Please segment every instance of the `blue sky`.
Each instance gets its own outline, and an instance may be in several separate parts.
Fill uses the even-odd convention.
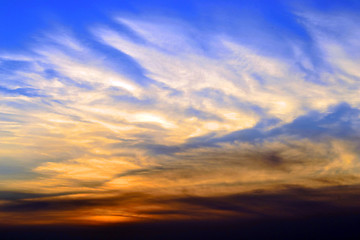
[[[10,192],[18,192],[21,199],[28,196],[27,202],[44,196],[52,201],[77,198],[78,194],[87,199],[102,196],[137,193],[163,197],[172,195],[181,198],[185,194],[207,197],[224,196],[259,190],[283,190],[286,186],[294,185],[309,189],[359,184],[359,176],[360,91],[358,65],[360,58],[359,2],[355,1],[258,1],[90,1],[4,1],[0,11],[0,150],[0,189],[5,197]],[[73,214],[65,213],[53,221],[127,221],[135,216],[157,218],[161,216],[140,211],[141,206],[154,206],[148,198],[142,202],[129,200],[126,204],[140,208],[123,208],[125,214],[119,218],[113,202],[91,211],[89,218],[77,219],[75,215],[85,210],[79,207]],[[168,203],[157,206],[165,211],[176,207]],[[198,214],[187,212],[172,217],[179,218]],[[26,217],[10,211],[10,215],[25,221]],[[45,212],[38,222],[49,221]],[[9,201],[9,209],[19,203]],[[215,216],[225,214],[209,211]]]

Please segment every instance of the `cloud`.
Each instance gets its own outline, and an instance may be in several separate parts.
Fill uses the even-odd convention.
[[[100,222],[102,216],[126,217],[139,222],[151,222],[151,219],[164,220],[164,219],[202,221],[238,219],[237,221],[260,219],[296,219],[321,215],[332,215],[358,212],[360,210],[358,205],[359,187],[355,185],[351,187],[330,187],[314,189],[303,188],[296,186],[284,186],[281,190],[271,191],[255,191],[238,194],[205,197],[186,195],[181,196],[161,195],[154,195],[135,192],[104,197],[89,197],[45,198],[39,198],[13,201],[3,204],[0,208],[3,215],[9,213],[20,217],[20,224],[33,224],[40,220],[45,221],[57,216],[59,222],[75,219],[77,214],[87,212],[89,221],[92,216],[95,222],[97,217]],[[21,216],[23,212],[37,215],[27,223],[28,219],[24,214],[21,220]],[[98,211],[90,211],[95,208]]]
[[[147,148],[156,154],[168,154],[185,151],[192,148],[207,147],[215,147],[222,143],[246,142],[253,144],[260,143],[264,141],[277,141],[277,138],[284,137],[292,137],[301,139],[320,140],[326,138],[345,139],[350,140],[358,138],[359,125],[358,118],[360,113],[358,108],[352,108],[348,103],[342,103],[328,109],[326,113],[314,111],[302,116],[300,116],[289,123],[267,129],[263,129],[263,123],[259,124],[251,128],[232,132],[219,137],[215,133],[206,135],[199,137],[191,138],[185,143],[181,145],[175,145],[171,146],[167,145],[148,145]],[[280,120],[274,119],[269,119],[268,122],[273,122],[273,124],[278,124]]]
[[[272,190],[287,184],[293,184],[305,189],[359,184],[359,93],[357,63],[359,59],[357,16],[346,12],[318,11],[310,6],[282,5],[268,14],[265,9],[249,4],[249,11],[263,17],[255,18],[250,14],[230,16],[202,23],[194,20],[193,25],[185,18],[151,16],[146,14],[136,16],[115,14],[113,21],[91,25],[82,37],[72,33],[70,29],[60,28],[37,38],[30,50],[18,54],[4,53],[0,54],[0,103],[1,111],[0,162],[15,174],[3,174],[0,186],[4,194],[4,211],[55,211],[63,207],[68,211],[77,209],[77,205],[86,206],[81,214],[109,203],[109,211],[101,216],[111,216],[117,201],[122,202],[121,197],[105,200],[98,200],[103,193],[132,192],[143,194],[144,201],[130,199],[135,202],[131,214],[156,215],[202,215],[209,211],[216,216],[231,209],[235,212],[250,216],[259,214],[256,209],[230,202],[239,194],[259,189]],[[95,198],[57,200],[53,193],[93,193]],[[171,203],[182,207],[166,208],[147,195],[178,196]],[[315,208],[322,202],[304,199],[299,204],[310,204],[309,210]],[[147,214],[139,205],[161,205],[161,209],[149,208]],[[201,210],[180,213],[183,206]],[[266,199],[278,208],[269,195],[262,195]],[[296,204],[296,192],[290,199]],[[251,200],[239,197],[244,203]],[[194,197],[181,197],[186,193]],[[230,26],[225,26],[223,21],[228,21]],[[287,206],[294,212],[295,206]]]

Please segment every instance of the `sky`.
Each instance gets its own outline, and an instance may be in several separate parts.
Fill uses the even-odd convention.
[[[0,223],[13,225],[90,224],[100,225],[137,222],[236,219],[289,218],[360,211],[358,199],[360,192],[360,72],[358,67],[360,59],[360,3],[354,0],[284,1],[249,0],[237,1],[159,1],[87,1],[3,0],[0,11]]]

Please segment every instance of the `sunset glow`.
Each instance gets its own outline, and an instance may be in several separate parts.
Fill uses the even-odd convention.
[[[51,3],[40,1],[33,5],[26,1],[6,1],[1,25],[0,54],[0,223],[4,225],[104,225],[118,223],[177,221],[205,221],[233,219],[294,218],[359,210],[360,158],[360,37],[359,16],[360,4],[355,1],[103,1],[55,1]],[[21,11],[17,14],[15,2],[21,2]]]

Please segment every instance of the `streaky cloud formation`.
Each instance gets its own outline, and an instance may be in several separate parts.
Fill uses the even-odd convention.
[[[259,5],[244,1],[244,6],[236,3],[205,3],[201,1],[188,10],[199,11],[195,18],[183,12],[162,14],[145,4],[134,3],[140,10],[135,14],[129,9],[114,9],[102,20],[90,21],[80,30],[64,24],[52,29],[35,32],[33,40],[25,48],[14,50],[0,47],[0,219],[7,219],[7,224],[110,223],[162,220],[207,219],[247,219],[277,217],[304,217],[314,214],[336,214],[342,211],[359,212],[358,198],[360,178],[360,86],[358,64],[360,60],[359,44],[358,4],[342,4],[335,1],[327,7],[318,7],[316,3],[275,1],[274,6],[261,0]]]

